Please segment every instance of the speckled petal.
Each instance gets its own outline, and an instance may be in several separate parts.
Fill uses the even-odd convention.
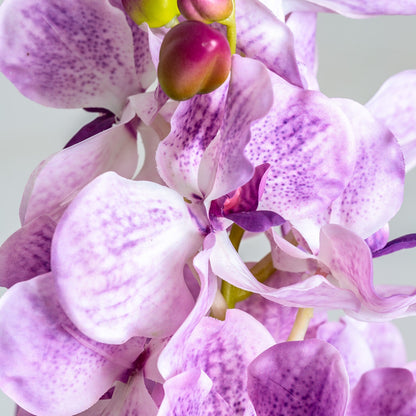
[[[136,169],[138,159],[136,137],[128,124],[120,124],[67,149],[60,151],[41,163],[33,173],[26,186],[20,209],[20,215],[22,223],[26,223],[43,214],[48,214],[57,219],[68,204],[83,187],[96,177],[107,171],[114,171],[120,175],[131,179]]]
[[[202,197],[198,184],[198,178],[199,166],[204,152],[217,133],[221,125],[224,113],[224,108],[228,86],[228,82],[210,94],[198,95],[189,100],[180,103],[171,120],[171,133],[161,142],[156,155],[156,160],[160,175],[167,184],[182,195],[190,199],[197,199]]]
[[[348,378],[341,356],[333,346],[320,340],[311,339],[306,341],[280,343],[270,348],[254,360],[249,367],[248,392],[256,410],[257,416],[282,415],[298,416],[309,415],[320,415],[343,416],[346,408],[349,393]]]
[[[239,0],[236,10],[237,40],[237,47],[248,57],[253,58],[262,62],[270,69],[288,81],[301,87],[302,83],[296,62],[293,36],[288,27],[282,22],[267,8],[257,0]]]
[[[367,17],[379,15],[411,15],[416,14],[416,4],[414,0],[399,0],[393,2],[389,0],[374,0],[370,1],[354,0],[283,0],[283,7],[285,14],[295,11],[334,12],[345,16],[354,18]]]
[[[355,143],[350,124],[340,109],[321,93],[314,91],[307,91],[289,84],[276,75],[271,74],[274,94],[274,104],[267,116],[252,126],[252,137],[246,148],[246,153],[252,163],[256,166],[263,163],[270,163],[271,167],[263,196],[258,208],[275,211],[288,221],[317,216],[327,209],[333,200],[337,198],[344,188],[350,177],[355,163]]]
[[[202,158],[198,176],[199,188],[203,195],[209,195],[209,199],[215,199],[242,186],[253,176],[254,167],[244,154],[244,149],[250,139],[250,125],[255,121],[265,116],[271,107],[273,100],[272,88],[268,71],[264,65],[254,60],[234,55],[232,62],[231,78],[228,91],[223,123],[220,132],[208,146]]]
[[[141,90],[140,82],[137,78],[134,57],[133,39],[131,31],[123,13],[107,1],[97,0],[84,1],[76,0],[66,3],[56,0],[6,0],[2,5],[0,11],[0,37],[1,41],[0,56],[0,69],[18,88],[24,95],[44,105],[67,108],[78,107],[104,107],[118,114],[126,103],[127,97]]]
[[[414,127],[416,123],[416,70],[409,70],[397,74],[393,76],[386,81],[375,95],[366,105],[374,117],[382,121],[393,133],[401,145],[404,154],[406,165],[406,170],[412,169],[416,164],[416,135]]]
[[[165,396],[158,413],[158,416],[234,416],[232,409],[212,387],[213,384],[207,374],[198,369],[191,369],[166,381],[164,385]]]
[[[27,224],[10,236],[3,244],[0,248],[0,286],[6,287],[10,287],[14,284],[48,272],[50,271],[50,249],[52,237],[56,226],[56,222],[46,216],[40,216]]]
[[[65,212],[57,227],[52,244],[52,269],[56,277],[61,303],[71,319],[80,330],[97,341],[111,343],[121,343],[133,336],[164,337],[172,334],[180,325],[192,308],[193,299],[186,286],[183,276],[184,265],[197,250],[202,242],[202,236],[189,214],[187,205],[175,191],[154,183],[130,181],[110,172],[100,176],[83,189]]]
[[[100,344],[87,338],[76,329],[61,309],[56,297],[52,274],[48,274],[14,285],[0,300],[0,326],[2,335],[0,341],[0,383],[2,390],[12,398],[19,406],[38,416],[69,416],[80,412],[93,405],[132,364],[143,349],[145,338],[136,338],[120,346]]]
[[[339,224],[358,234],[363,238],[367,238],[386,224],[398,211],[402,203],[404,184],[404,164],[403,157],[400,147],[392,133],[382,124],[375,119],[364,107],[354,101],[343,99],[334,100],[349,118],[355,134],[357,145],[356,153],[357,159],[353,175],[349,183],[342,193],[332,204],[330,222],[335,224]]]
[[[396,286],[382,287],[373,287],[373,269],[371,252],[365,241],[350,231],[340,226],[331,224],[323,227],[321,231],[321,244],[318,258],[330,271],[331,276],[336,280],[340,288],[347,289],[353,292],[361,304],[360,312],[348,311],[351,316],[361,319],[384,321],[408,315],[413,315],[416,311],[416,292],[414,288]]]
[[[183,346],[182,363],[182,371],[197,368],[207,373],[213,383],[213,391],[219,394],[231,407],[234,415],[243,415],[249,401],[246,392],[246,386],[247,376],[246,369],[249,363],[259,354],[274,344],[273,338],[263,326],[251,316],[237,309],[227,310],[226,321],[221,321],[208,317],[203,318],[190,335]]]
[[[352,392],[346,416],[366,416],[370,415],[385,416],[408,416],[416,414],[416,384],[411,372],[402,368],[383,368],[370,371],[363,375],[359,383]]]

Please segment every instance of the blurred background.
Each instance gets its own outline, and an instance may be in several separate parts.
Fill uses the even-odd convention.
[[[335,15],[320,15],[318,22],[319,79],[322,92],[331,97],[344,97],[353,99],[363,104],[370,99],[384,81],[392,75],[403,70],[416,68],[416,17],[393,16],[359,20],[348,19]],[[18,211],[21,197],[25,184],[33,169],[44,159],[61,148],[76,131],[92,118],[83,110],[62,110],[43,107],[24,98],[4,76],[0,74],[0,191],[2,195],[0,206],[0,244],[19,227]],[[416,285],[416,249],[393,254],[375,260],[375,282],[382,283]],[[416,231],[416,171],[409,173],[406,179],[405,197],[402,208],[398,214],[391,222],[391,238]],[[416,360],[416,318],[406,318],[396,322],[402,332],[406,342],[409,360]],[[0,416],[14,416],[14,404],[0,392]]]

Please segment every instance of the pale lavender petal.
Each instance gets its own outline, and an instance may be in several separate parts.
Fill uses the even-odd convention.
[[[220,132],[209,144],[202,158],[198,176],[199,188],[203,195],[209,195],[209,199],[215,199],[244,185],[254,174],[254,167],[244,154],[244,149],[250,139],[250,127],[253,122],[265,116],[272,105],[273,98],[269,72],[264,65],[252,59],[244,58],[234,54],[232,62],[231,80],[229,85],[223,123]]]
[[[221,87],[209,94],[198,95],[189,100],[180,103],[171,120],[171,132],[161,143],[156,155],[156,160],[161,177],[170,187],[189,199],[202,198],[198,183],[198,175],[200,162],[203,154],[209,144],[215,137],[222,123],[225,101],[228,87],[228,83],[224,83]]]
[[[271,74],[274,94],[274,104],[267,116],[252,125],[252,137],[246,148],[246,154],[255,166],[264,163],[270,163],[271,168],[259,208],[274,211],[289,221],[320,215],[342,191],[350,178],[355,162],[355,143],[350,124],[339,108],[320,92],[304,90],[289,84],[279,77]]]
[[[336,349],[329,344],[319,340],[313,339],[299,342],[288,342],[278,344],[270,348],[254,360],[249,367],[248,392],[256,410],[257,416],[282,415],[300,416],[305,415],[320,415],[343,416],[346,408],[349,392],[348,380],[346,372],[341,356]]]
[[[46,216],[40,216],[27,224],[10,236],[3,244],[0,248],[0,286],[6,287],[10,287],[16,283],[46,273],[50,271],[50,250],[52,237],[56,226],[56,222]]]
[[[293,36],[288,27],[282,22],[267,8],[257,0],[239,0],[236,10],[237,40],[237,46],[246,56],[263,62],[268,68],[288,81],[302,87],[302,83],[296,62]]]
[[[318,263],[315,256],[302,250],[282,237],[272,230],[270,234],[271,252],[274,266],[279,270],[282,270],[292,272],[307,272],[310,274],[314,274],[318,269]]]
[[[213,391],[219,394],[231,407],[234,415],[243,415],[249,401],[246,391],[247,375],[246,370],[248,365],[257,355],[274,344],[273,337],[262,325],[249,315],[237,309],[232,309],[227,311],[225,322],[208,317],[203,318],[190,335],[183,346],[182,361],[182,371],[197,368],[207,373],[213,383]]]
[[[217,290],[217,278],[212,272],[209,262],[209,258],[211,253],[211,248],[205,244],[204,250],[199,253],[194,259],[193,263],[198,275],[200,282],[200,287],[199,294],[194,307],[192,311],[179,329],[175,333],[161,353],[158,360],[158,367],[161,375],[167,379],[182,372],[187,358],[187,352],[183,347],[190,337],[195,328],[206,314],[209,310],[215,298]]]
[[[371,323],[360,321],[347,317],[342,318],[347,324],[347,326],[352,326],[358,330],[366,340],[372,352],[374,359],[375,367],[403,367],[406,363],[406,350],[403,338],[398,328],[391,322],[383,322]]]
[[[232,409],[224,400],[221,396],[212,389],[213,382],[209,378],[206,373],[198,369],[190,369],[190,370],[180,374],[166,381],[164,384],[165,397],[159,409],[158,416],[195,416],[199,415],[232,416],[236,415]]]
[[[409,234],[397,238],[389,242],[382,248],[376,251],[372,254],[374,258],[389,254],[395,252],[399,250],[412,248],[416,247],[416,234]]]
[[[281,342],[286,341],[292,329],[298,308],[283,306],[277,303],[268,300],[256,294],[252,294],[249,298],[237,303],[236,307],[247,312],[264,325],[273,336],[276,342]],[[285,272],[277,271],[268,279],[267,283],[272,286],[278,288],[299,281],[294,274]],[[316,330],[327,318],[326,313],[319,309],[315,309],[309,324],[307,333],[304,337],[316,337]]]
[[[354,326],[345,324],[341,322],[326,322],[318,328],[316,337],[329,343],[335,347],[340,352],[347,370],[349,378],[350,388],[354,387],[362,375],[375,367],[375,361],[369,345],[366,340]]]
[[[337,309],[341,308],[357,312],[360,308],[360,304],[357,298],[352,291],[334,286],[331,282],[321,275],[314,275],[302,281],[278,288],[274,288],[261,283],[256,280],[235,250],[225,232],[218,232],[214,234],[216,241],[211,254],[211,265],[215,274],[235,286],[248,291],[259,294],[270,300],[286,306],[305,307],[314,307],[332,309]]]
[[[101,344],[87,338],[74,327],[62,310],[57,300],[52,274],[46,274],[15,285],[0,300],[0,325],[2,335],[0,341],[0,383],[2,390],[24,409],[39,416],[66,416],[78,413],[93,405],[125,371],[132,367],[135,360],[142,351],[145,342],[145,338],[136,338],[120,346]]]
[[[363,375],[359,383],[352,392],[346,416],[366,416],[370,415],[385,416],[408,416],[416,414],[416,384],[411,372],[402,368],[383,368],[370,371]]]
[[[349,183],[342,193],[333,203],[331,207],[331,223],[340,224],[364,238],[368,237],[386,224],[398,211],[402,203],[404,184],[404,164],[402,152],[394,136],[384,125],[379,122],[362,106],[354,101],[343,99],[336,99],[335,101],[348,117],[353,128],[357,143],[356,155],[357,159],[353,175]]]
[[[52,269],[56,277],[61,301],[65,310],[77,327],[88,336],[101,342],[121,343],[133,336],[164,337],[172,334],[180,325],[192,308],[193,300],[183,278],[183,266],[196,252],[203,239],[188,211],[188,206],[176,192],[155,183],[130,181],[110,172],[100,176],[83,189],[65,212],[57,227],[52,244]]]
[[[20,210],[21,223],[26,223],[43,214],[49,214],[57,220],[65,207],[83,187],[96,177],[107,171],[114,171],[120,175],[128,178],[132,177],[136,169],[138,159],[136,137],[132,133],[130,124],[120,124],[67,149],[62,150],[40,164],[33,173],[25,189]]]
[[[388,79],[381,87],[375,95],[366,105],[373,116],[382,121],[394,134],[402,147],[406,164],[406,170],[408,171],[416,165],[416,134],[413,127],[416,123],[416,70],[409,70],[397,74]]]
[[[137,78],[134,58],[133,39],[131,31],[124,15],[120,10],[101,0],[93,0],[89,1],[75,0],[69,3],[63,3],[57,0],[6,0],[0,8],[1,69],[24,95],[44,105],[69,108],[75,107],[104,107],[117,114],[123,109],[128,96],[140,91],[140,82]]]
[[[319,90],[317,79],[316,79],[318,67],[316,44],[316,29],[317,13],[299,13],[295,12],[290,14],[286,22],[287,25],[292,32],[294,37],[294,42],[296,58],[298,62],[298,67],[301,63],[305,69],[304,77],[306,78],[304,83],[311,89]]]
[[[285,14],[295,11],[307,11],[320,12],[324,11],[337,13],[348,17],[357,18],[367,17],[379,15],[411,15],[416,14],[416,4],[414,0],[402,0],[398,1],[382,0],[363,1],[361,0],[283,0],[283,7]]]
[[[354,293],[361,304],[360,311],[347,311],[352,316],[360,319],[384,321],[416,313],[416,290],[412,288],[396,286],[375,288],[373,284],[373,269],[371,252],[365,241],[355,234],[341,226],[329,224],[323,227],[321,233],[321,247],[318,257],[328,268],[333,279],[335,279],[340,288],[347,289]]]

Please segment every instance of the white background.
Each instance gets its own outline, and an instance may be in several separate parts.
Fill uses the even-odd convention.
[[[332,97],[348,97],[364,103],[373,95],[384,80],[395,73],[407,69],[416,68],[416,17],[387,17],[359,20],[350,20],[334,15],[324,15],[319,18],[318,42],[319,46],[320,68],[319,78],[322,91]],[[18,209],[22,192],[31,172],[41,160],[62,148],[65,142],[84,124],[89,120],[90,116],[81,110],[62,110],[46,108],[36,104],[23,97],[4,76],[0,74],[0,190],[2,196],[0,206],[0,243],[19,227]],[[416,286],[416,249],[401,252],[390,256],[375,260],[375,282],[380,283],[410,284]],[[403,206],[396,218],[390,223],[392,237],[416,231],[415,209],[416,205],[416,173],[412,172],[406,179],[406,194]],[[409,359],[416,359],[416,318],[407,318],[398,322],[406,341]],[[0,395],[0,415],[9,416],[14,415],[13,406],[9,399]]]

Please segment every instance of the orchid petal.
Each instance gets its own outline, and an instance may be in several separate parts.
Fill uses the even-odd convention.
[[[94,406],[78,415],[76,416],[156,416],[158,410],[156,405],[152,399],[145,385],[143,373],[140,371],[131,376],[127,383],[128,384],[117,382],[113,393],[111,399],[99,400]]]
[[[283,0],[283,7],[285,14],[295,11],[331,12],[335,12],[344,16],[354,18],[360,18],[381,15],[411,15],[416,14],[416,3],[412,0],[403,0],[392,2],[388,0],[367,1],[357,0],[345,0],[341,1],[337,0]]]
[[[374,258],[389,254],[395,252],[399,250],[412,248],[416,247],[416,234],[409,234],[397,238],[388,242],[384,247],[372,253]]]
[[[274,105],[266,117],[252,125],[252,137],[246,148],[246,153],[253,164],[270,163],[271,168],[263,197],[258,208],[274,211],[289,221],[320,215],[343,190],[351,175],[355,161],[355,144],[350,124],[339,108],[321,93],[314,91],[306,91],[289,84],[277,76],[273,76]]]
[[[253,166],[244,154],[244,149],[250,139],[250,125],[256,120],[266,115],[272,105],[273,99],[269,74],[265,66],[254,60],[234,55],[232,62],[231,80],[229,85],[223,123],[220,132],[209,144],[202,158],[198,176],[199,188],[203,195],[209,195],[209,199],[215,199],[243,185],[253,176],[254,170]]]
[[[272,12],[257,0],[240,0],[236,8],[237,42],[237,47],[243,52],[245,56],[258,60],[263,63],[271,70],[289,82],[302,87],[302,85],[295,56],[293,36],[287,26],[271,13]]]
[[[198,297],[194,307],[192,311],[179,329],[175,333],[161,353],[158,360],[158,367],[160,372],[164,379],[168,379],[173,376],[178,374],[183,371],[187,353],[182,346],[187,342],[195,328],[201,320],[207,313],[213,302],[217,291],[217,278],[212,272],[209,262],[209,258],[211,251],[211,247],[204,247],[204,250],[199,253],[194,259],[194,266],[198,274],[200,281],[200,289]]]
[[[330,222],[342,225],[364,238],[368,237],[386,224],[399,210],[403,198],[404,178],[404,165],[402,153],[398,144],[391,132],[380,123],[376,121],[364,107],[354,101],[343,99],[334,100],[348,117],[352,125],[357,141],[357,162],[350,182],[339,197],[334,201],[331,207],[331,217]]]
[[[389,234],[389,225],[388,223],[384,225],[384,226],[374,233],[369,237],[365,239],[366,243],[369,247],[370,249],[373,253],[373,257],[375,257],[374,254],[376,251],[380,250],[386,246],[388,242]]]
[[[381,87],[375,95],[366,105],[369,110],[375,117],[383,122],[393,133],[401,145],[404,155],[406,166],[406,171],[412,169],[416,164],[416,135],[414,131],[414,126],[416,123],[416,70],[408,70],[395,75],[388,79]]]
[[[406,363],[406,351],[404,341],[398,328],[391,322],[383,322],[371,323],[355,320],[348,317],[344,317],[343,320],[349,326],[356,328],[361,334],[369,345],[374,358],[375,367],[403,367]]]
[[[160,143],[156,156],[156,160],[160,175],[168,186],[189,199],[202,198],[198,183],[198,171],[202,156],[208,145],[216,135],[221,125],[223,116],[228,83],[209,94],[198,95],[189,100],[180,103],[171,121],[171,133]]]
[[[41,216],[28,223],[9,237],[0,248],[0,286],[10,287],[16,283],[46,273],[50,271],[50,249],[52,237],[56,226],[56,222],[46,216]]]
[[[380,369],[375,369],[364,374],[358,384],[353,390],[347,412],[347,416],[366,416],[370,415],[389,416],[389,415],[402,416],[412,415],[416,413],[416,384],[411,372],[402,368],[382,368]]]
[[[366,340],[357,329],[350,325],[346,325],[339,322],[326,322],[317,329],[317,338],[325,341],[336,347],[342,357],[348,373],[350,386],[352,388],[356,385],[360,378],[365,372],[373,369],[375,364],[372,352]]]
[[[352,290],[361,304],[361,311],[348,311],[348,314],[354,317],[383,321],[416,313],[416,290],[404,287],[400,287],[374,288],[372,278],[373,269],[371,252],[364,240],[350,231],[339,226],[330,224],[323,227],[321,233],[321,247],[318,257],[328,268],[332,276],[341,288]]]
[[[120,10],[101,0],[92,0],[87,2],[80,0],[64,3],[57,0],[5,0],[0,10],[0,37],[2,41],[0,68],[24,95],[42,104],[57,107],[71,108],[84,107],[104,107],[116,114],[121,112],[127,97],[141,90],[140,82],[137,78],[135,65],[132,33],[124,15]]]
[[[202,238],[188,211],[187,205],[175,191],[151,182],[136,182],[127,180],[111,172],[100,176],[83,189],[65,212],[57,227],[52,245],[52,269],[55,273],[61,301],[65,310],[77,327],[88,336],[101,342],[121,343],[133,336],[163,337],[170,335],[176,330],[192,308],[193,301],[183,278],[183,269],[186,262],[198,249]]]
[[[129,126],[124,123],[109,129],[78,144],[70,147],[59,152],[40,164],[30,178],[23,195],[20,213],[22,223],[26,223],[45,213],[58,218],[69,201],[90,181],[104,172],[112,170],[123,176],[132,177],[136,169],[138,156],[137,151],[136,137],[132,133]]]
[[[41,416],[55,415],[66,416],[78,413],[93,405],[132,364],[143,349],[145,338],[136,338],[120,346],[101,344],[87,338],[74,327],[62,310],[57,300],[52,274],[46,274],[15,285],[0,300],[0,325],[2,335],[0,341],[0,387],[22,407],[31,413]]]
[[[227,310],[226,321],[221,321],[208,317],[203,318],[194,329],[183,346],[182,361],[182,371],[198,368],[207,373],[213,383],[213,391],[219,394],[231,407],[236,415],[244,415],[245,408],[249,402],[246,392],[246,369],[248,365],[257,355],[274,344],[273,338],[264,327],[251,316],[237,309]]]
[[[318,67],[316,44],[316,33],[317,13],[306,13],[294,12],[289,15],[286,24],[292,32],[294,36],[294,41],[296,57],[301,74],[305,77],[305,83],[309,89],[319,90],[317,79],[316,79]],[[301,64],[305,69],[304,73],[302,73]]]
[[[181,416],[199,416],[206,415],[231,416],[235,415],[231,407],[223,400],[219,394],[212,390],[212,382],[204,372],[197,369],[192,369],[166,381],[164,385],[165,397],[159,409],[158,416],[172,416],[176,415]]]
[[[352,291],[338,288],[332,284],[325,278],[319,275],[312,276],[303,281],[299,278],[297,283],[291,284],[278,288],[274,288],[267,285],[263,284],[256,280],[235,250],[225,232],[218,232],[214,234],[216,241],[211,253],[211,265],[214,273],[223,279],[235,286],[248,291],[259,294],[267,299],[285,306],[306,307],[331,308],[337,309],[342,308],[353,311],[359,311],[359,301],[354,295]]]
[[[346,371],[341,357],[337,350],[329,344],[319,340],[313,339],[299,342],[289,342],[277,344],[264,352],[250,364],[249,371],[248,392],[256,410],[257,416],[265,416],[278,414],[295,416],[309,414],[339,416],[343,416],[347,403],[349,390]]]

